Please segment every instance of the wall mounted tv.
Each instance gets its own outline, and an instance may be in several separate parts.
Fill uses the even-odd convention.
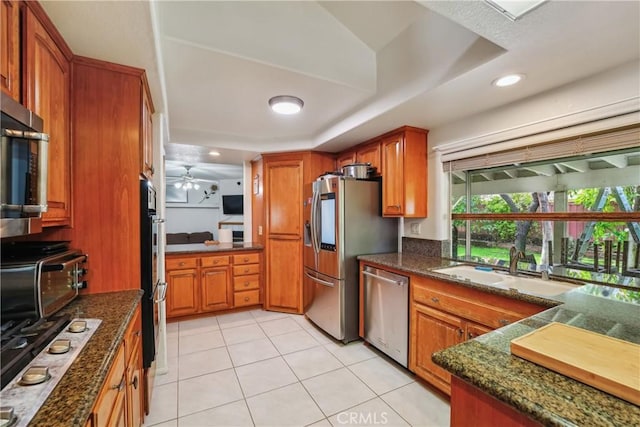
[[[223,213],[227,215],[243,215],[243,195],[222,195],[222,203]]]

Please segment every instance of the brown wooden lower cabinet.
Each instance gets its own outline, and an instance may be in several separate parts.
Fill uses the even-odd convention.
[[[505,427],[536,427],[541,425],[508,405],[485,393],[479,389],[457,377],[453,376],[451,380],[451,395],[450,406],[451,410],[450,427],[466,427],[470,426],[479,427],[492,427],[496,426]]]
[[[86,426],[99,427],[107,426],[138,427],[142,425],[143,419],[142,379],[141,334],[141,320],[140,307],[138,307],[126,330],[124,338],[120,345],[92,411]]]
[[[477,337],[492,330],[527,317],[544,310],[544,307],[526,302],[488,293],[432,278],[412,275],[410,279],[410,338],[409,369],[445,393],[451,395],[451,374],[447,371],[434,363],[431,359],[433,353]]]
[[[167,318],[173,318],[241,307],[261,304],[262,287],[261,282],[262,272],[261,251],[221,251],[213,255],[206,253],[201,253],[174,255],[168,255],[166,259],[166,275],[168,284],[167,293]]]

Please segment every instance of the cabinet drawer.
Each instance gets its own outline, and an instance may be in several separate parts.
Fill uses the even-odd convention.
[[[258,264],[248,264],[246,265],[234,266],[233,268],[233,272],[234,276],[259,274],[260,272],[260,265]]]
[[[224,266],[229,264],[229,256],[212,256],[210,257],[202,257],[201,260],[202,267]]]
[[[259,263],[259,259],[260,255],[257,253],[248,253],[250,254],[233,255],[233,263],[234,265]]]
[[[261,276],[257,275],[251,275],[236,277],[234,279],[234,291],[243,291],[248,290],[259,289],[259,277]]]
[[[125,379],[124,375],[125,369],[125,352],[124,345],[121,345],[114,360],[103,386],[94,409],[93,418],[93,425],[101,426],[106,425],[111,415],[115,403],[120,393],[124,394],[125,386]]]
[[[414,286],[413,297],[414,301],[476,322],[494,328],[498,328],[522,319],[523,315],[486,304],[479,301],[471,301],[458,296],[440,292],[420,286]]]
[[[166,258],[166,270],[186,269],[191,268],[197,268],[197,258]]]
[[[139,305],[128,327],[124,337],[125,351],[126,354],[125,359],[128,363],[134,350],[139,344],[141,337],[141,316],[140,307]]]
[[[249,290],[251,291],[234,292],[234,306],[236,307],[259,304],[259,290]]]

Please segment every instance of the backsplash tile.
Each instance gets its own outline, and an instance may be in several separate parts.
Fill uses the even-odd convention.
[[[447,257],[450,252],[450,245],[448,240],[444,241],[403,237],[402,240],[402,249],[403,253],[411,253],[434,257]]]

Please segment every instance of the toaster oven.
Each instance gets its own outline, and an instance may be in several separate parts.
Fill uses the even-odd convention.
[[[0,295],[1,315],[3,319],[45,318],[53,314],[65,306],[78,295],[78,289],[84,286],[83,278],[86,272],[86,267],[87,256],[78,250],[67,250],[54,254],[20,255],[7,259],[4,252],[0,273]]]

